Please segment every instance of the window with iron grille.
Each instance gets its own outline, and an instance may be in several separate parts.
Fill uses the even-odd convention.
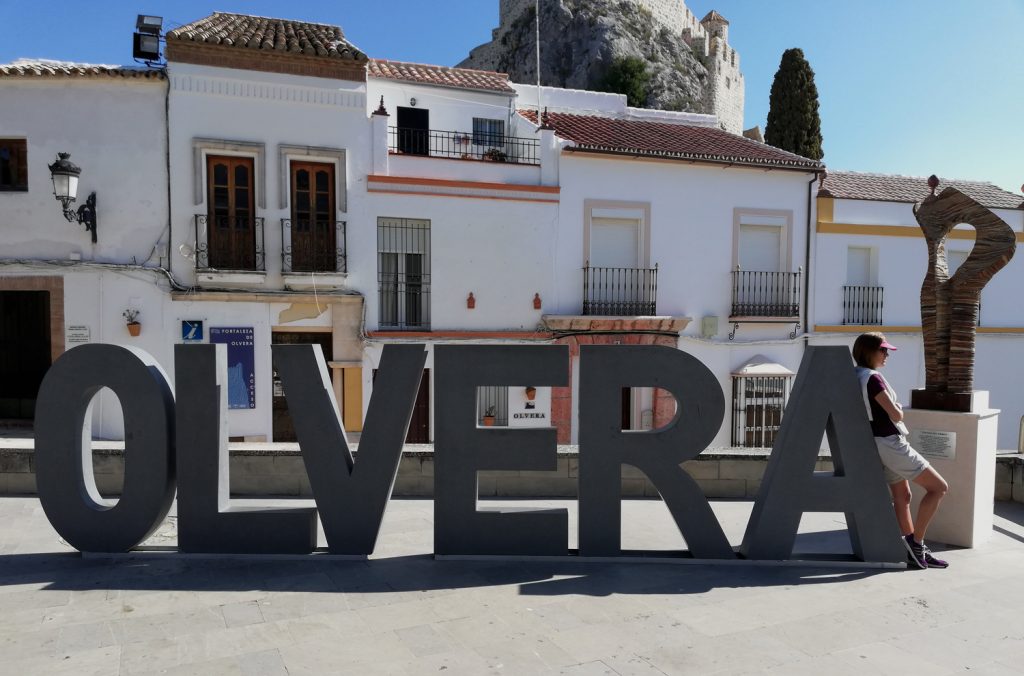
[[[499,119],[481,118],[473,118],[473,144],[482,146],[493,147],[500,147],[504,145],[504,121]]]
[[[494,426],[508,426],[508,387],[491,386],[477,387],[477,415],[478,425],[485,425],[484,416],[494,416]]]
[[[792,376],[733,376],[732,446],[749,448],[772,447],[780,427],[782,417],[789,395],[792,382]]]
[[[27,143],[25,139],[0,139],[0,191],[27,191]]]
[[[430,330],[430,221],[424,220],[380,217],[378,221],[379,324],[381,328],[404,330]]]

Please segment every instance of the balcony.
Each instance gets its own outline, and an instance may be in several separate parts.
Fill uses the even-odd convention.
[[[342,288],[347,274],[347,253],[346,222],[300,219],[281,219],[282,263],[282,273],[285,287],[294,290],[308,290],[316,288],[328,290]]]
[[[654,269],[589,267],[583,268],[583,316],[656,316],[657,274],[657,265]]]
[[[198,282],[232,286],[246,286],[263,285],[265,278],[264,218],[260,217],[240,216],[211,216],[197,213],[194,217],[195,251],[195,268]]]
[[[749,318],[762,321],[781,320],[798,320],[800,315],[802,271],[792,272],[747,271],[737,268],[732,274],[732,303],[730,318]]]
[[[488,134],[483,138],[464,132],[394,127],[388,127],[388,148],[391,153],[407,155],[462,160],[471,160],[534,166],[540,166],[539,143],[537,139],[492,134]]]
[[[882,325],[883,293],[883,287],[877,286],[843,286],[843,325]]]

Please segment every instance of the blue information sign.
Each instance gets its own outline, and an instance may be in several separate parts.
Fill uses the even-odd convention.
[[[209,331],[211,344],[227,344],[228,380],[228,403],[230,409],[252,409],[256,408],[255,397],[254,345],[254,327],[211,327]]]
[[[204,338],[204,329],[202,320],[182,320],[181,325],[181,341],[187,343],[194,343],[203,342]]]

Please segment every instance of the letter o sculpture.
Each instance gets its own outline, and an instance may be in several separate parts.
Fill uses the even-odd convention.
[[[122,552],[132,549],[155,531],[169,511],[175,493],[174,398],[163,371],[150,355],[139,349],[112,345],[88,344],[69,350],[54,363],[42,382],[37,400],[35,423],[35,446],[38,495],[45,513],[56,531],[72,546],[83,552]],[[102,500],[95,485],[92,468],[90,408],[94,396],[105,386],[117,395],[123,411],[125,430],[125,469],[123,491],[116,505],[110,507]]]

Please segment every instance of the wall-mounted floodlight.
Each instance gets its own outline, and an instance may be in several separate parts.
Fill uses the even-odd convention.
[[[137,15],[136,31],[133,36],[133,57],[145,61],[156,61],[160,59],[160,49],[159,44],[162,25],[162,17],[147,15]]]

